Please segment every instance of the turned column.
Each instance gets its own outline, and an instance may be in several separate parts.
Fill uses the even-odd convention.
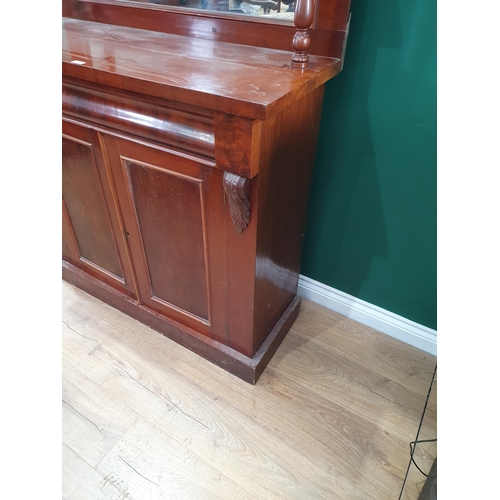
[[[291,66],[294,68],[299,68],[304,69],[308,67],[309,59],[307,52],[310,46],[311,42],[309,31],[313,23],[316,3],[315,0],[297,0],[295,9],[294,20],[297,30],[293,38],[293,47],[295,52],[292,58]]]

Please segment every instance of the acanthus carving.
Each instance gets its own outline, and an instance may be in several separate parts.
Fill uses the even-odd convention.
[[[224,190],[229,202],[230,214],[233,224],[237,232],[240,233],[247,227],[250,219],[250,208],[249,195],[250,181],[233,173],[225,172],[223,176],[223,180]]]

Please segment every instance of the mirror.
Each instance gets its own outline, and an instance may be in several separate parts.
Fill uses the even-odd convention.
[[[294,13],[296,0],[120,0],[126,2],[156,5],[162,5],[184,9],[193,9],[221,13],[250,16],[254,17],[257,16],[261,19],[269,19],[273,21],[285,21],[293,24],[294,20]]]

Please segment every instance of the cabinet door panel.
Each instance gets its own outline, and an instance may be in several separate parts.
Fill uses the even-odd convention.
[[[135,297],[132,277],[123,232],[120,226],[117,209],[113,202],[112,189],[109,182],[97,132],[89,128],[72,123],[63,122],[62,159],[63,233],[63,257],[79,267],[107,283]]]
[[[71,224],[66,206],[63,199],[62,204],[62,256],[65,261],[76,263],[80,258],[80,254],[77,242]]]
[[[78,141],[73,138],[63,137],[63,198],[78,246],[81,257],[118,277],[124,279],[122,273],[102,190],[99,178],[94,152],[91,144]]]
[[[139,163],[123,160],[123,164],[129,179],[130,194],[134,202],[151,283],[151,297],[191,313],[207,321],[209,320],[208,295],[208,279],[204,233],[202,185],[200,180],[181,176]]]
[[[225,214],[221,175],[203,161],[163,148],[106,135],[106,143],[136,274],[140,301],[148,307],[186,325],[207,336],[223,340],[226,330],[225,313],[226,301],[224,285],[226,276],[224,240],[218,232]]]

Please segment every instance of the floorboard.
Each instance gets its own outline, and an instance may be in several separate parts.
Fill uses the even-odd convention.
[[[63,384],[63,499],[239,499],[244,500],[293,499],[386,500],[399,497],[410,458],[410,444],[415,438],[437,358],[306,300],[294,325],[256,385],[248,384],[67,283],[63,282],[63,326],[62,330]],[[420,438],[436,438],[436,381],[433,387]],[[403,500],[416,500],[426,478],[412,465],[402,495]],[[418,444],[414,460],[427,473],[436,455],[436,443]]]

